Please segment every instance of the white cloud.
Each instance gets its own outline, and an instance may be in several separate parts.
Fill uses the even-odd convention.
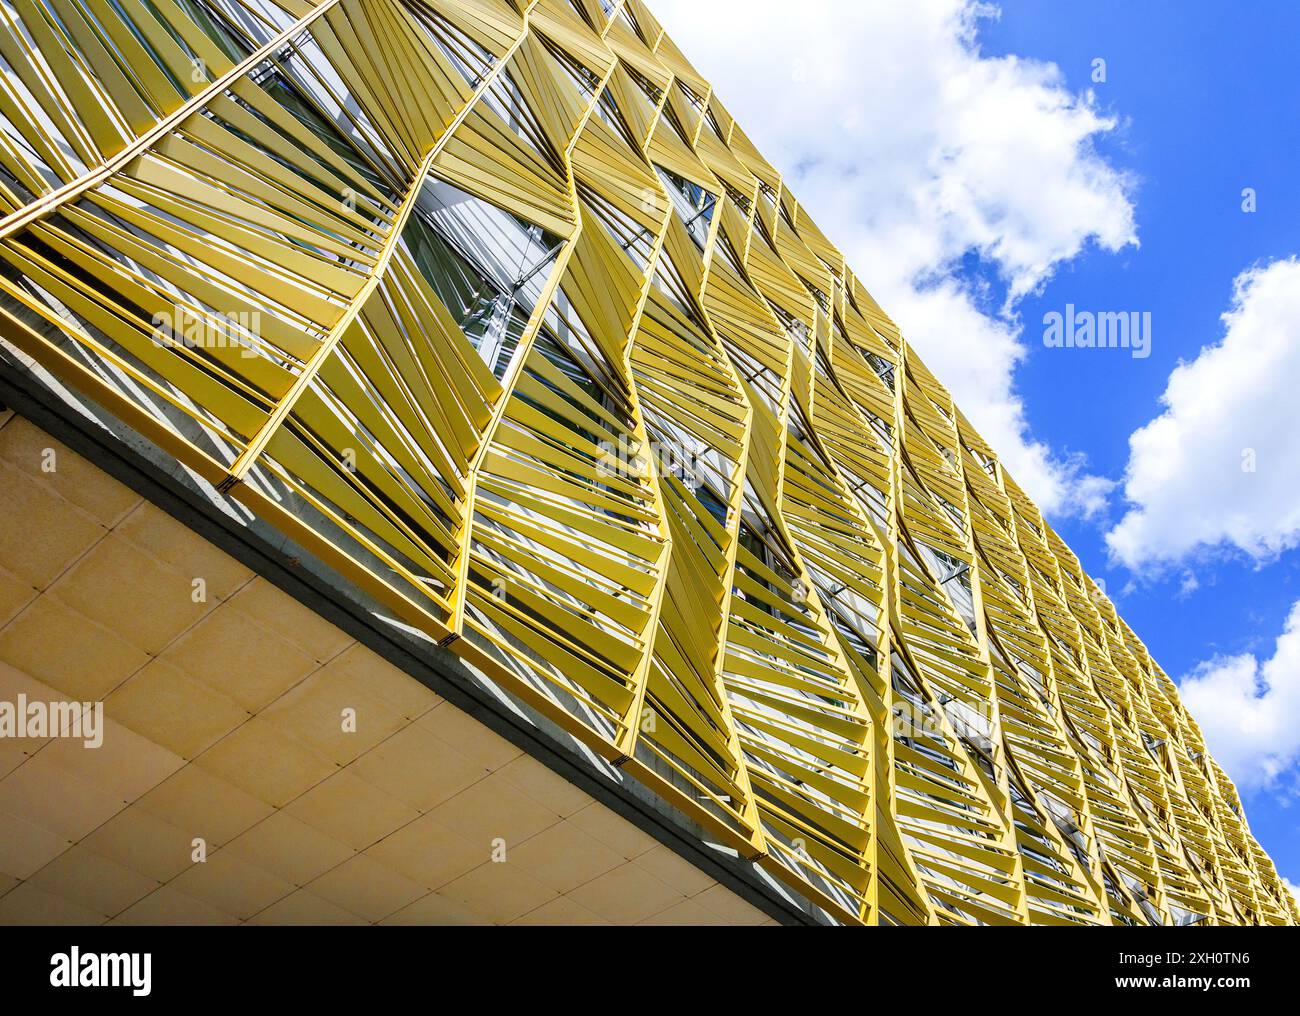
[[[1292,897],[1300,907],[1300,886],[1288,879],[1283,878],[1283,882],[1286,888],[1290,893]]]
[[[1137,241],[1127,179],[1095,154],[1093,140],[1116,127],[1087,96],[1068,92],[1054,64],[981,55],[975,36],[977,19],[996,11],[972,0],[922,0],[907,4],[801,0],[794,16],[785,0],[655,0],[654,12],[774,166],[786,173],[793,190],[999,454],[1020,483],[1050,512],[1092,511],[1104,504],[1109,482],[1087,474],[1080,457],[1060,456],[1031,436],[1014,382],[1015,368],[1027,352],[1014,313],[1015,300],[1042,285],[1057,266],[1092,243],[1111,251]],[[987,295],[955,279],[953,270],[969,255],[977,255],[1009,289],[1007,306],[989,310]]]
[[[1263,660],[1250,653],[1216,658],[1203,663],[1180,682],[1180,697],[1201,727],[1211,753],[1241,788],[1247,790],[1274,785],[1300,761],[1300,643],[1300,600],[1292,608],[1270,658]]]
[[[1292,421],[1300,385],[1300,262],[1293,258],[1250,269],[1236,278],[1231,308],[1222,316],[1226,332],[1219,343],[1204,347],[1193,361],[1175,367],[1162,398],[1163,413],[1132,435],[1123,492],[1130,508],[1106,539],[1112,555],[1131,568],[1158,570],[1186,557],[1234,548],[1263,562],[1300,543],[1300,447]]]

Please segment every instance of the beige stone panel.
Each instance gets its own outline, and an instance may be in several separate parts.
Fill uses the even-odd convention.
[[[532,926],[608,926],[609,922],[594,912],[582,906],[568,896],[560,896],[510,922],[515,925]]]
[[[307,677],[269,705],[261,714],[271,723],[290,731],[320,754],[343,766],[411,722],[366,684],[327,666]]]
[[[251,925],[307,926],[346,926],[367,924],[364,919],[324,899],[305,889],[300,889],[260,912],[247,922]]]
[[[236,702],[247,711],[255,713],[317,669],[317,662],[296,646],[263,628],[253,617],[228,603],[219,606],[205,620],[168,649],[163,658]]]
[[[42,594],[0,631],[0,659],[44,682],[76,701],[101,701],[109,692],[150,660],[148,654],[51,596]]]
[[[0,809],[16,814],[71,841],[79,840],[116,815],[126,804],[121,796],[72,776],[45,759],[43,749],[0,781]]]
[[[348,770],[338,772],[289,805],[286,810],[295,817],[356,850],[362,850],[418,817],[416,810],[368,783]]]
[[[33,601],[40,591],[35,585],[12,574],[0,567],[0,630],[24,608]],[[1,556],[0,560],[7,560]]]
[[[441,698],[421,683],[384,659],[364,645],[355,643],[323,667],[324,673],[347,684],[364,689],[371,695],[385,702],[394,711],[410,721],[428,713],[443,702]]]
[[[402,909],[427,893],[426,888],[383,865],[373,858],[363,854],[355,856],[312,882],[308,888],[313,893],[330,902],[371,922],[378,922]]]
[[[724,926],[729,923],[711,911],[688,899],[641,921],[641,925],[664,926]]]
[[[562,820],[556,813],[535,802],[516,789],[499,774],[493,774],[451,798],[430,812],[439,823],[487,849],[498,839],[504,840],[508,847],[514,847]]]
[[[75,846],[62,854],[30,879],[31,884],[79,905],[110,916],[120,913],[157,888],[160,883],[125,867],[82,846]]]
[[[87,837],[81,845],[132,870],[161,882],[167,882],[192,865],[193,839],[202,834],[170,824],[135,805],[124,810]]]
[[[282,807],[337,771],[334,763],[313,751],[292,735],[259,716],[255,716],[211,748],[192,763],[275,807]]]
[[[0,899],[0,924],[12,925],[60,926],[65,925],[76,926],[99,925],[105,923],[108,915],[96,911],[39,888],[31,883],[22,883]]]
[[[20,695],[25,695],[29,702],[34,700],[46,703],[64,702],[69,700],[66,695],[8,664],[0,662],[0,700],[14,704],[16,708]],[[52,742],[49,737],[7,737],[0,740],[0,779]]]
[[[212,602],[195,602],[191,577],[163,564],[117,534],[111,534],[97,544],[50,586],[48,592],[87,617],[113,631],[134,646],[155,656],[214,607]]]
[[[654,916],[683,901],[682,894],[635,864],[625,863],[619,867],[577,888],[570,894],[575,901],[615,924],[634,924]]]
[[[460,904],[498,924],[509,923],[555,898],[558,894],[539,880],[517,867],[504,863],[487,862],[437,891],[440,895]]]
[[[113,924],[145,926],[234,925],[239,923],[238,919],[205,902],[180,892],[169,886],[163,886],[128,909],[114,919]]]
[[[289,642],[321,664],[336,656],[354,642],[352,638],[316,613],[260,576],[256,576],[231,597],[231,606],[257,619],[266,630]]]
[[[590,796],[529,755],[522,754],[501,768],[500,775],[531,799],[563,817],[567,817],[586,807],[592,800]]]
[[[688,897],[694,896],[717,884],[714,880],[664,845],[656,844],[652,849],[640,855],[635,859],[635,863]]]
[[[227,599],[253,578],[253,573],[235,559],[148,501],[142,502],[115,527],[115,533],[189,579],[202,578],[210,601]]]
[[[471,842],[458,834],[441,826],[430,816],[423,816],[389,835],[366,850],[366,854],[429,889],[437,889],[451,882],[490,859],[490,851],[485,845]]]
[[[693,900],[723,919],[726,923],[734,925],[756,925],[766,923],[768,919],[767,915],[721,885],[715,886],[694,897]]]
[[[487,776],[486,770],[472,763],[418,724],[410,724],[361,756],[349,767],[350,771],[419,811],[428,811]]]
[[[82,513],[70,509],[66,502],[46,486],[5,463],[0,462],[0,517],[8,521],[0,529],[0,560],[4,561],[6,570],[29,585],[43,590],[108,534],[106,528]]]
[[[0,739],[0,780],[25,762],[49,740],[47,739],[24,738],[20,739]]]
[[[274,807],[196,765],[188,765],[139,800],[138,806],[153,815],[181,829],[192,830],[192,835],[203,837],[212,849],[221,846],[273,813]]]
[[[569,817],[569,821],[586,831],[597,840],[612,848],[628,859],[637,858],[651,850],[658,844],[656,840],[598,802],[594,802]]]
[[[553,889],[562,894],[596,878],[624,863],[624,858],[617,852],[593,839],[584,831],[568,822],[562,821],[518,845],[507,849],[507,864],[518,866]]]
[[[250,714],[232,699],[162,659],[157,659],[143,668],[115,690],[105,702],[105,711],[109,717],[186,759],[192,759],[247,720]]]
[[[201,863],[192,864],[171,883],[176,890],[204,901],[222,911],[242,920],[248,919],[294,890],[295,886],[260,867],[246,861],[227,850],[220,850]]]
[[[275,813],[230,842],[224,849],[252,864],[256,865],[297,886],[303,886],[332,868],[353,856],[354,851],[346,845],[299,820],[286,812]]]
[[[120,724],[106,721],[101,745],[89,748],[83,739],[56,738],[40,753],[43,760],[87,784],[99,786],[124,802],[133,802],[165,780],[185,765],[185,759]]]
[[[0,809],[0,870],[19,879],[27,878],[67,849],[72,844],[69,839],[22,817]]]
[[[445,702],[418,718],[417,722],[447,744],[461,753],[466,759],[490,772],[503,766],[521,754],[520,750],[499,735],[451,704]]]
[[[461,903],[436,893],[430,893],[380,922],[385,925],[419,925],[474,926],[491,925],[492,921]]]
[[[34,479],[106,527],[110,527],[142,500],[140,496],[80,455],[22,417],[14,416],[0,428],[0,460]],[[53,472],[45,472],[46,448],[54,451]]]

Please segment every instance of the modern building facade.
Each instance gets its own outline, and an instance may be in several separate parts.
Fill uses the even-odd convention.
[[[7,698],[104,704],[104,745],[28,737],[0,754],[0,920],[443,921],[921,924],[1290,924],[1298,912],[1168,678],[641,0],[17,0],[0,8],[0,391],[14,412],[0,429],[4,500],[0,657]]]

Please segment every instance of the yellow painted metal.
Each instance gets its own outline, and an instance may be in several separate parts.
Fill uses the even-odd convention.
[[[645,785],[716,842],[754,861],[830,918],[848,924],[1296,923],[1296,908],[1169,680],[802,207],[640,0],[285,0],[255,5],[239,0],[15,0],[0,17],[0,229],[0,335],[470,664],[485,678]],[[488,362],[427,246],[429,193],[447,187],[552,248],[509,293],[539,279],[500,362]]]

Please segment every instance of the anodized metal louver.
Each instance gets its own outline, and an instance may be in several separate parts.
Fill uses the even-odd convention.
[[[841,922],[911,924],[1294,923],[1300,916],[1170,681],[640,0],[2,0],[0,17],[0,335],[550,721],[642,781],[672,807]]]

